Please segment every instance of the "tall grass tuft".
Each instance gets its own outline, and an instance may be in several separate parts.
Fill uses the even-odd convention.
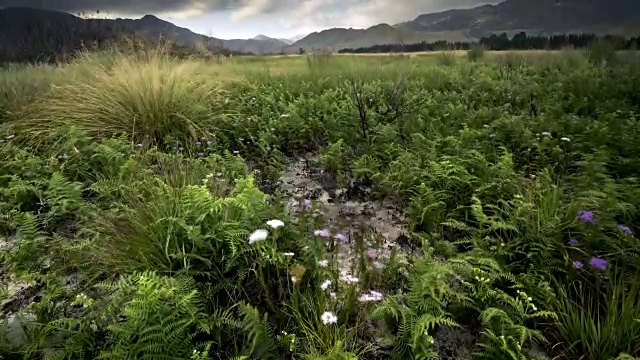
[[[630,277],[616,276],[596,289],[581,282],[574,283],[561,293],[563,299],[560,303],[558,328],[559,339],[563,344],[565,354],[571,358],[579,358],[586,355],[590,359],[599,360],[612,359],[624,353],[636,356],[640,355],[640,297],[640,274]]]
[[[480,44],[472,44],[470,48],[467,53],[469,61],[471,62],[475,62],[479,60],[484,57],[485,52],[484,47]]]
[[[456,64],[457,62],[456,56],[455,52],[448,50],[439,50],[436,54],[436,60],[439,65],[444,66],[452,66]]]
[[[207,77],[206,68],[202,63],[174,61],[161,53],[146,56],[130,57],[118,55],[114,61],[97,65],[90,56],[82,58],[74,66],[75,72],[82,72],[84,76],[73,76],[70,81],[62,85],[53,87],[49,95],[23,114],[18,120],[11,124],[17,133],[28,129],[30,137],[37,141],[46,139],[63,127],[73,126],[93,135],[101,134],[106,135],[129,134],[135,143],[157,144],[170,137],[187,144],[197,137],[207,135],[209,127],[221,116],[222,92],[215,80]],[[91,62],[92,72],[87,72],[83,62]]]
[[[588,57],[589,61],[595,64],[609,64],[613,63],[617,60],[617,56],[615,44],[605,39],[598,39],[592,43],[589,47],[588,52]]]

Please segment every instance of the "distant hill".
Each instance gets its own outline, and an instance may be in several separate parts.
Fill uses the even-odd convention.
[[[331,50],[336,51],[345,48],[351,48],[368,47],[373,45],[386,44],[429,42],[440,40],[457,41],[464,41],[469,39],[463,32],[450,32],[446,31],[435,33],[424,33],[408,30],[393,27],[387,24],[380,24],[367,29],[337,28],[312,33],[289,46],[283,50],[290,53],[299,51],[302,47],[305,51],[322,50]]]
[[[375,45],[407,43],[434,42],[439,40],[456,41],[475,41],[483,37],[496,33],[506,33],[510,36],[523,31],[533,35],[548,35],[562,33],[582,33],[591,32],[599,34],[608,33],[631,36],[639,35],[636,31],[640,28],[640,0],[507,0],[497,5],[486,5],[468,9],[447,11],[421,15],[413,20],[392,26],[381,24],[364,30],[336,28],[310,34],[286,48],[286,52],[294,52],[302,48],[308,51],[315,49],[333,49],[368,47]]]
[[[24,8],[0,8],[0,60],[10,60],[15,61],[53,58],[61,53],[79,49],[83,44],[100,43],[114,41],[126,35],[132,35],[154,40],[164,38],[188,47],[204,46],[210,49],[225,49],[232,52],[250,53],[259,54],[280,52],[286,43],[275,39],[263,40],[256,39],[242,40],[224,40],[194,33],[188,29],[180,27],[151,15],[147,15],[140,19],[85,19],[62,12]]]
[[[283,46],[289,45],[296,41],[297,40],[285,39],[278,39],[270,37],[260,34],[253,38],[253,40],[268,41],[278,41],[284,44]]]
[[[640,0],[508,0],[496,5],[487,5],[465,10],[452,10],[436,13],[420,15],[414,20],[396,25],[396,28],[425,33],[449,32],[461,31],[466,33],[473,38],[478,38],[504,32],[511,34],[521,31],[536,35],[549,35],[561,33],[582,32],[607,33],[617,29],[621,29],[623,24],[640,23]],[[625,35],[638,35],[632,32]]]

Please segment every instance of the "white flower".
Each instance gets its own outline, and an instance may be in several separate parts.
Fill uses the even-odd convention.
[[[293,276],[291,278],[292,283],[295,283],[293,284],[297,283],[298,280],[297,277]]]
[[[332,299],[335,299],[337,295],[335,292],[330,292],[330,294],[329,294]]]
[[[328,260],[324,259],[326,260],[322,260],[318,262],[319,266],[324,268],[328,267],[329,263]]]
[[[572,141],[567,137],[563,137],[559,140],[569,142]]]
[[[290,257],[296,256],[295,255],[295,253],[290,252],[286,252],[282,254],[285,256]]]
[[[543,136],[547,136],[551,137],[552,136],[550,132],[543,132],[542,134]]]
[[[275,219],[273,220],[267,221],[267,225],[274,229],[276,229],[284,226],[284,222],[283,222],[280,220]]]
[[[268,231],[263,229],[258,229],[251,234],[249,238],[249,244],[251,245],[257,242],[265,240],[268,236]]]
[[[340,279],[344,282],[351,283],[357,283],[359,282],[359,278],[353,276],[345,273],[346,274],[342,274]]]
[[[382,293],[373,290],[368,293],[363,294],[359,297],[359,301],[361,302],[378,301],[382,300],[384,296]]]
[[[330,312],[326,312],[321,315],[321,321],[326,325],[330,324],[334,324],[336,323],[338,319],[337,316]]]
[[[323,291],[325,291],[331,286],[332,282],[331,280],[325,280],[320,286]]]
[[[384,268],[385,266],[384,264],[378,261],[374,261],[372,264],[374,268],[380,270]]]

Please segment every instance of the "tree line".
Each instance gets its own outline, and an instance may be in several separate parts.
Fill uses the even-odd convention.
[[[499,35],[493,34],[488,37],[483,37],[477,42],[450,42],[446,41],[426,42],[407,44],[388,44],[366,47],[341,49],[338,53],[384,53],[403,52],[407,53],[416,52],[450,50],[469,50],[471,46],[478,43],[486,49],[499,51],[508,50],[558,50],[570,47],[578,49],[587,48],[595,41],[602,39],[614,45],[617,50],[623,50],[636,49],[640,40],[640,36],[629,38],[623,36],[611,35],[599,36],[595,34],[563,34],[548,36],[528,35],[523,31],[510,38],[505,32]]]

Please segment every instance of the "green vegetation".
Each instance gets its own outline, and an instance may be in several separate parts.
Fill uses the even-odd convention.
[[[350,56],[323,54],[274,58],[243,58],[214,62],[178,60],[158,53],[129,56],[101,53],[85,55],[64,66],[8,67],[0,74],[0,284],[0,357],[10,359],[428,359],[631,359],[640,356],[640,227],[640,122],[640,59],[635,52],[616,53],[598,44],[588,52],[575,51],[497,54],[474,47],[465,58],[454,51],[422,56]]]

